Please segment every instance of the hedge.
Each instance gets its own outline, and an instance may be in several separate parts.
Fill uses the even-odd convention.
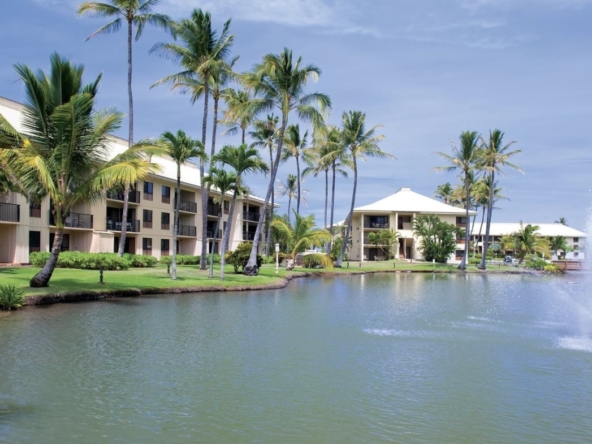
[[[58,258],[57,267],[60,268],[85,269],[97,270],[101,268],[105,270],[125,270],[131,267],[154,267],[157,263],[157,259],[151,256],[124,254],[123,258],[114,253],[93,253],[71,252],[61,252]],[[39,267],[43,267],[49,258],[50,252],[34,252],[29,255],[30,263],[34,266]]]

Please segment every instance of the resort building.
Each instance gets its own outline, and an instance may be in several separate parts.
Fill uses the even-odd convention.
[[[355,208],[353,213],[351,245],[349,258],[354,261],[363,260],[383,260],[381,249],[368,243],[368,234],[384,229],[391,229],[399,232],[398,247],[394,253],[395,257],[408,260],[423,259],[419,250],[420,240],[413,235],[413,221],[418,214],[432,214],[437,216],[443,221],[464,229],[467,225],[465,209],[455,207],[417,193],[408,188],[401,188],[395,193],[371,204]],[[457,251],[450,256],[450,261],[460,261],[464,252],[465,244],[464,237],[458,237],[457,242]],[[469,211],[470,216],[474,216],[477,212]]]
[[[161,165],[161,171],[144,182],[136,183],[130,191],[125,252],[149,255],[159,257],[172,254],[177,165],[170,159],[153,157],[153,162]],[[29,252],[40,251],[50,251],[55,231],[54,223],[50,210],[49,197],[37,205],[28,202],[25,196],[12,192],[0,195],[0,263],[29,263]],[[201,185],[198,168],[192,162],[181,166],[180,218],[178,236],[178,250],[180,254],[200,255],[202,242],[208,242],[208,252],[212,241],[215,253],[220,251],[223,230],[227,224],[231,195],[225,197],[222,204],[216,202],[220,196],[213,190],[210,194],[207,210],[207,239],[202,239]],[[121,230],[124,193],[115,190],[106,194],[106,199],[97,203],[79,205],[72,210],[65,224],[63,250],[86,252],[118,252]],[[233,250],[241,241],[253,241],[263,201],[254,195],[237,201],[228,249]],[[21,120],[22,104],[0,97],[0,112],[17,130],[22,131]],[[111,136],[110,147],[113,155],[128,148],[127,140]],[[215,240],[214,236],[218,214],[222,214],[222,224]]]
[[[538,223],[524,222],[521,226],[534,225],[539,227],[537,233],[543,237],[550,239],[559,236],[563,236],[570,251],[566,253],[566,259],[580,260],[584,259],[584,248],[587,236],[586,233],[565,225],[557,223]],[[519,231],[521,227],[520,223],[491,223],[490,230],[489,245],[501,243],[502,237],[511,235]],[[485,225],[484,223],[479,234],[480,223],[478,220],[471,229],[471,239],[478,253],[482,253],[483,245],[485,241]]]

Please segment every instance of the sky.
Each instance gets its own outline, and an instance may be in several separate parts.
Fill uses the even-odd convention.
[[[323,71],[318,82],[309,84],[306,91],[328,93],[334,105],[328,122],[339,126],[343,111],[358,110],[366,113],[368,126],[381,125],[377,132],[386,136],[379,146],[394,159],[371,159],[359,164],[359,184],[355,206],[367,205],[405,187],[431,197],[439,184],[459,182],[456,173],[434,173],[430,170],[444,163],[434,152],[449,152],[463,130],[477,131],[486,137],[490,130],[499,128],[521,153],[512,158],[525,172],[508,171],[498,181],[509,200],[500,202],[492,217],[495,222],[552,222],[563,216],[575,228],[584,229],[592,201],[592,53],[592,0],[265,0],[162,0],[157,10],[177,19],[186,18],[196,6],[210,12],[218,30],[231,17],[231,33],[236,35],[232,53],[241,56],[235,68],[244,73],[268,53],[280,53],[285,46]],[[0,60],[0,95],[22,103],[25,94],[12,65],[17,63],[48,70],[50,54],[55,51],[77,63],[83,63],[88,81],[103,73],[98,100],[99,108],[114,108],[127,114],[127,55],[125,31],[84,40],[107,20],[75,16],[78,0],[13,0],[5,2],[0,20],[0,41],[4,42]],[[134,47],[134,132],[136,140],[182,129],[195,138],[201,138],[202,103],[191,105],[189,98],[163,87],[149,88],[156,80],[181,70],[173,62],[148,53],[155,43],[172,41],[165,32],[148,28]],[[307,178],[302,187],[309,191],[301,213],[313,213],[320,226],[324,219],[324,179]],[[351,179],[337,181],[336,220],[344,219],[349,209],[353,184]],[[264,197],[268,182],[263,176],[246,177],[253,194]],[[294,163],[285,163],[278,174],[279,180],[296,171]],[[219,136],[217,146],[238,143],[237,137]],[[116,135],[126,138],[127,120]],[[286,212],[287,198],[279,198],[282,210]]]

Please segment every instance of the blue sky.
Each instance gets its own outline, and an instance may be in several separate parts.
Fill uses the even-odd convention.
[[[382,149],[393,154],[398,160],[370,160],[360,165],[360,184],[355,206],[369,204],[405,186],[431,196],[438,184],[457,181],[454,173],[429,173],[443,161],[432,153],[448,150],[463,130],[476,130],[486,135],[490,129],[500,128],[522,153],[514,159],[525,171],[524,175],[511,171],[499,181],[510,201],[501,202],[493,220],[551,222],[563,215],[573,227],[583,229],[592,200],[591,157],[592,87],[592,26],[592,0],[370,0],[366,1],[342,0],[162,0],[159,10],[177,19],[187,16],[195,6],[211,12],[218,27],[228,18],[232,18],[231,32],[236,35],[233,53],[241,56],[236,69],[246,71],[266,53],[278,53],[285,46],[323,70],[320,80],[309,88],[331,95],[333,106],[330,122],[338,124],[343,111],[355,109],[366,112],[369,125],[382,124]],[[77,18],[74,11],[79,0],[22,0],[6,2],[0,21],[0,39],[4,42],[0,70],[0,95],[21,102],[24,94],[12,66],[16,62],[47,70],[49,55],[54,51],[85,65],[88,79],[103,72],[99,106],[127,111],[125,32],[102,36],[85,43],[85,37],[106,22],[101,19]],[[201,133],[201,105],[191,106],[187,97],[171,92],[165,87],[149,90],[149,86],[159,78],[179,70],[173,63],[147,53],[155,42],[170,40],[164,32],[149,29],[134,46],[135,138],[155,137],[165,130],[183,129],[198,139]],[[310,191],[303,211],[315,213],[320,224],[323,220],[324,181],[310,178],[303,186]],[[335,216],[341,220],[348,211],[353,181],[339,181]],[[266,183],[263,178],[251,177],[249,183],[255,195],[264,195]],[[288,163],[281,168],[280,179],[296,168]],[[233,137],[220,137],[218,145],[237,142]],[[117,135],[126,137],[126,122]],[[287,201],[279,200],[285,210]]]

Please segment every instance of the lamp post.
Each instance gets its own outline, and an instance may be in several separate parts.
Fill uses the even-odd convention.
[[[275,244],[276,262],[276,269],[275,273],[278,274],[279,268],[279,243],[277,243]]]

